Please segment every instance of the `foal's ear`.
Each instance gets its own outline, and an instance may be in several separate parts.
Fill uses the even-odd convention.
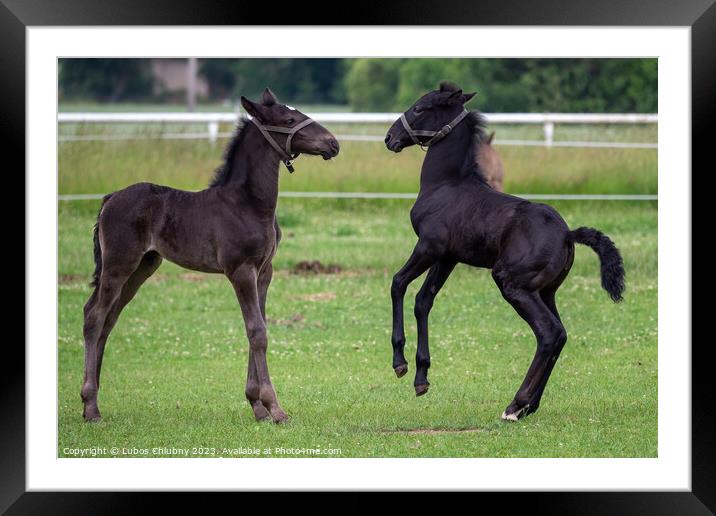
[[[264,107],[259,104],[253,102],[244,96],[241,96],[240,99],[242,106],[250,116],[257,118],[260,122],[265,123],[266,119],[264,112]]]
[[[464,103],[463,99],[464,97],[463,93],[461,89],[460,89],[451,93],[445,100],[446,105],[450,106]]]
[[[262,104],[268,107],[273,105],[279,103],[277,96],[267,87],[264,91],[262,95]]]
[[[470,101],[476,94],[476,92],[471,92],[473,93],[468,93],[463,95],[462,103],[464,104]]]

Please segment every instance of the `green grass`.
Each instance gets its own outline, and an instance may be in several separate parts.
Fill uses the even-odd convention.
[[[204,140],[158,140],[152,138],[162,127],[143,127],[144,140],[88,142],[83,141],[61,142],[59,146],[59,190],[61,194],[80,193],[106,193],[140,181],[149,181],[191,190],[203,188],[221,161],[226,138],[213,145]],[[556,148],[504,146],[496,145],[505,165],[505,190],[520,193],[616,193],[657,194],[657,151],[652,149]],[[389,153],[382,143],[343,141],[339,155],[333,160],[325,162],[319,158],[302,156],[296,164],[296,173],[281,182],[282,189],[296,191],[416,192],[418,188],[419,170],[424,154],[416,148],[410,148],[398,154]],[[613,126],[558,126],[555,139],[570,140],[654,142],[656,138],[656,126]],[[540,126],[517,126],[501,126],[497,128],[498,139],[542,138]],[[62,125],[62,134],[81,134],[136,130],[128,126],[112,126]],[[384,134],[387,128],[379,124],[328,126],[336,134]],[[205,126],[167,128],[168,131],[206,131]],[[228,124],[222,131],[230,131]]]
[[[100,424],[84,424],[79,394],[83,370],[82,307],[90,292],[87,283],[93,270],[91,232],[98,205],[95,201],[59,203],[59,328],[58,351],[59,456],[66,456],[65,448],[106,447],[209,447],[226,456],[222,448],[340,448],[340,457],[651,457],[657,456],[657,203],[585,202],[553,203],[572,227],[590,225],[609,233],[624,255],[628,284],[624,303],[615,306],[600,287],[598,258],[591,250],[579,245],[573,269],[556,298],[570,337],[537,413],[514,424],[499,419],[522,380],[535,348],[530,329],[501,297],[487,271],[459,266],[437,299],[431,317],[431,391],[417,399],[412,388],[413,363],[407,377],[396,379],[391,368],[389,279],[409,254],[416,239],[408,222],[409,201],[281,200],[278,211],[285,235],[274,262],[277,271],[269,293],[269,365],[280,402],[292,418],[288,425],[257,424],[243,395],[248,346],[238,305],[229,283],[221,276],[191,273],[166,262],[126,308],[107,345],[99,400],[104,419]],[[160,147],[155,157],[149,145],[131,156],[112,146],[71,151],[60,148],[60,192],[107,191],[132,181],[163,178],[168,184],[200,187],[205,181],[205,168],[215,157],[207,145]],[[281,178],[284,189],[332,189],[349,188],[414,191],[419,151],[394,155],[354,150],[346,143],[343,160],[358,168],[353,179],[341,161],[300,160],[296,175]],[[609,191],[656,191],[655,163],[635,165],[631,159],[602,158],[595,165],[599,172],[588,188],[609,187],[601,172],[620,184]],[[297,275],[289,271],[301,259],[341,264],[341,274]],[[412,284],[406,297],[407,356],[414,355],[416,335],[411,303],[422,279]],[[513,183],[521,191],[552,183],[526,175]],[[516,150],[504,154],[510,164],[532,159]],[[643,179],[618,178],[619,170],[636,174],[644,166]],[[560,178],[560,191],[579,187]],[[554,150],[540,150],[549,160],[560,154]],[[588,162],[571,165],[576,169],[589,169]],[[81,163],[101,167],[77,169]]]

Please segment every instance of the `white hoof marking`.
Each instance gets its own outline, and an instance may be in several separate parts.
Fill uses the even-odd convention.
[[[512,421],[518,421],[520,415],[525,412],[529,409],[529,404],[528,404],[517,411],[511,414],[506,414],[506,412],[503,412],[502,417],[503,420]]]

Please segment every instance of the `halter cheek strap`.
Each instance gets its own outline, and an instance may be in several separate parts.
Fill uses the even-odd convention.
[[[298,157],[299,153],[293,153],[291,146],[292,139],[295,134],[303,128],[313,123],[314,119],[308,118],[291,128],[286,127],[262,125],[255,117],[250,120],[259,130],[271,146],[278,152],[281,157],[282,161],[290,173],[294,173],[293,161]],[[288,135],[285,145],[285,149],[281,148],[274,138],[269,133],[271,132],[282,133]]]
[[[441,140],[451,132],[469,113],[468,109],[463,109],[463,111],[449,123],[442,127],[439,131],[413,130],[410,126],[403,112],[400,118],[402,124],[414,143],[422,148],[431,146]],[[429,141],[425,143],[420,142],[419,137],[430,137]]]

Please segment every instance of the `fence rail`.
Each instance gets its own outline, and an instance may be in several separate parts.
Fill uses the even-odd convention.
[[[579,147],[656,148],[657,143],[625,142],[560,142],[554,140],[554,124],[658,124],[658,114],[610,113],[605,114],[585,113],[484,113],[490,124],[541,124],[543,128],[544,140],[506,140],[496,142],[503,145],[531,145]],[[133,123],[137,124],[150,123],[207,124],[207,133],[169,133],[159,136],[165,139],[207,139],[214,143],[219,137],[227,136],[227,133],[219,133],[219,124],[224,123],[235,123],[239,113],[64,113],[58,113],[58,124],[73,123]],[[357,123],[372,124],[390,124],[399,117],[401,113],[306,113],[319,123],[349,124]],[[123,135],[61,135],[59,141],[116,140],[129,140],[137,137]],[[367,135],[341,135],[345,141],[381,141],[383,138]]]
[[[611,124],[658,123],[658,114],[610,113],[484,113],[485,117],[492,123],[541,124],[546,123]],[[83,113],[63,112],[58,114],[58,122],[93,123],[132,122],[138,123],[153,122],[201,123],[218,122],[235,122],[239,114],[226,112],[216,113],[192,113],[188,112],[176,113],[169,112],[125,113]],[[345,113],[306,113],[319,123],[393,123],[401,113]]]

